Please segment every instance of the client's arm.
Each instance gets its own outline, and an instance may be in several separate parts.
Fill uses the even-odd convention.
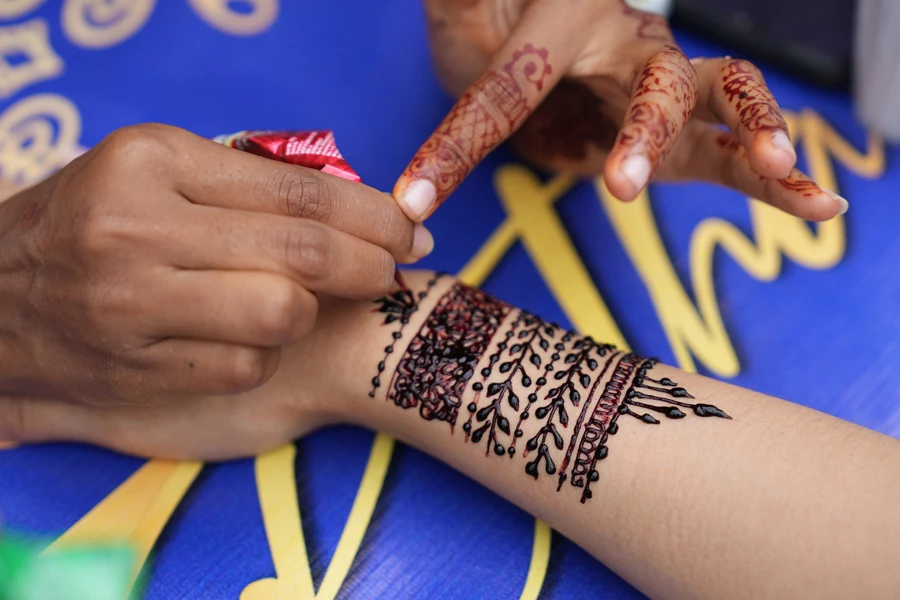
[[[559,530],[649,595],[668,598],[890,597],[900,589],[900,442],[809,409],[661,365],[563,330],[447,278],[420,273],[406,275],[413,291],[396,293],[374,305],[322,299],[322,316],[315,332],[284,355],[280,370],[267,386],[248,395],[169,404],[150,408],[95,409],[47,402],[10,426],[16,400],[0,401],[0,427],[22,439],[81,439],[140,454],[220,458],[262,450],[328,422],[345,421],[388,432],[450,464]]]

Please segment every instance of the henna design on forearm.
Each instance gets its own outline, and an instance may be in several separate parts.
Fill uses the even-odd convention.
[[[533,107],[528,100],[530,86],[539,91],[543,89],[544,81],[552,72],[547,49],[526,44],[522,49],[514,52],[509,62],[498,70],[490,69],[468,89],[408,165],[401,178],[406,180],[429,179],[436,185],[438,204],[447,198],[479,162],[527,119]]]
[[[750,132],[782,130],[787,134],[788,128],[774,97],[765,83],[761,72],[751,63],[744,60],[736,59],[727,62],[722,69],[723,90],[728,101],[740,118],[742,126]]]
[[[457,282],[442,296],[401,357],[385,397],[401,408],[418,407],[421,418],[448,422],[452,433],[464,395],[471,387],[472,399],[467,405],[468,418],[462,426],[466,443],[485,444],[485,455],[516,457],[516,440],[525,437],[525,423],[532,422],[522,455],[525,473],[535,479],[555,475],[558,493],[568,480],[570,487],[579,489],[581,504],[592,498],[591,484],[599,480],[598,462],[607,458],[609,437],[618,433],[620,416],[627,415],[645,424],[660,424],[657,414],[676,421],[686,416],[732,418],[714,405],[688,402],[695,397],[671,379],[651,377],[657,359],[645,359],[560,328]],[[411,314],[410,304],[417,305],[424,296],[420,293],[416,302],[379,300],[380,310],[396,317],[386,325]],[[392,336],[402,337],[403,326]]]
[[[387,399],[403,409],[419,406],[419,413],[424,419],[446,421],[451,427],[455,425],[463,393],[500,325],[510,310],[509,305],[496,300],[480,291],[457,282],[440,300],[410,344],[400,361],[389,385]]]
[[[371,380],[372,388],[368,396],[374,397],[377,389],[381,386],[381,379],[388,356],[393,353],[396,341],[402,338],[403,332],[411,317],[418,309],[419,304],[433,287],[446,274],[438,272],[426,283],[426,289],[415,294],[409,289],[398,270],[395,279],[401,284],[402,289],[380,299],[376,301],[377,307],[375,311],[386,315],[382,325],[389,325],[396,322],[400,325],[398,329],[392,333],[392,340],[389,345],[385,347],[385,357],[377,364],[377,375]]]

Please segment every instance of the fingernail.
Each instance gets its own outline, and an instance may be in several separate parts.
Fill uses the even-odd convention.
[[[417,179],[408,184],[398,200],[406,209],[407,215],[414,220],[421,220],[429,212],[436,200],[436,189],[433,183],[426,179]]]
[[[849,208],[849,204],[847,200],[841,196],[835,193],[831,192],[827,192],[832,198],[838,201],[839,207],[837,215],[843,215],[847,212]]]
[[[651,170],[651,166],[648,160],[644,156],[636,155],[628,158],[621,164],[621,169],[624,175],[631,181],[635,188],[635,194],[639,193],[647,184]]]
[[[434,239],[430,231],[421,224],[417,224],[414,229],[414,233],[412,249],[413,255],[417,258],[423,258],[432,252],[435,244]]]
[[[796,162],[796,151],[788,136],[782,131],[775,131],[771,137],[771,144],[777,149],[787,154],[793,162]]]

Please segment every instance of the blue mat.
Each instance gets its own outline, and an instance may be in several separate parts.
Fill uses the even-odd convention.
[[[574,255],[558,259],[583,268],[581,280],[552,281],[517,238],[487,274],[482,286],[493,294],[561,323],[590,328],[594,296],[577,292],[579,281],[599,293],[630,345],[645,354],[815,408],[895,436],[900,435],[900,235],[898,148],[885,148],[855,122],[848,96],[815,90],[766,69],[767,80],[790,117],[804,167],[851,201],[847,217],[820,229],[754,208],[740,194],[706,185],[654,185],[649,192],[649,218],[635,222],[647,231],[627,233],[616,227],[595,183],[548,180],[563,190],[554,206]],[[88,10],[105,2],[20,0],[2,9],[0,50],[12,69],[0,77],[0,168],[5,176],[36,178],[81,146],[90,147],[115,128],[146,121],[166,122],[208,137],[245,129],[333,129],[342,152],[367,183],[388,191],[414,152],[451,106],[431,70],[421,6],[417,2],[333,2],[178,0],[129,0],[120,15]],[[285,481],[293,474],[311,576],[320,598],[520,598],[630,598],[641,594],[557,533],[548,542],[531,517],[419,451],[384,441],[374,457],[391,458],[385,477],[372,465],[374,513],[358,512],[365,533],[359,546],[349,537],[335,554],[373,448],[374,433],[351,428],[332,428],[299,441]],[[308,568],[295,554],[283,565],[264,524],[253,460],[205,466],[168,519],[154,547],[147,599],[237,598],[249,584],[267,578],[293,582]],[[65,532],[144,465],[142,461],[76,445],[49,445],[0,451],[0,519],[4,527],[53,538]],[[438,246],[424,267],[461,272],[503,222],[519,231],[507,208],[517,201],[495,185],[516,166],[514,157],[502,148],[485,161],[429,223]],[[19,147],[16,134],[28,120],[46,125],[50,138]],[[679,35],[688,56],[723,55],[727,50]],[[738,261],[729,249],[743,237],[755,250]],[[713,251],[711,259],[690,265],[691,247]],[[673,310],[679,303],[697,314],[693,325]],[[692,308],[714,290],[713,312]],[[638,235],[660,240],[661,246],[629,244]],[[38,54],[45,29],[50,43]],[[291,597],[305,597],[298,582]]]

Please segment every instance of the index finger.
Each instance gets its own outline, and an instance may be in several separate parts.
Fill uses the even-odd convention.
[[[346,180],[312,169],[284,163],[243,152],[192,135],[188,147],[176,162],[176,191],[194,204],[275,214],[316,221],[388,250],[398,262],[411,262],[429,254],[433,245],[431,235],[422,225],[417,226],[406,217],[389,195],[361,183]]]
[[[484,157],[515,132],[559,81],[578,53],[578,44],[571,39],[571,7],[564,10],[549,2],[535,2],[525,11],[520,24],[493,58],[490,67],[461,97],[438,127],[417,152],[394,186],[394,196],[410,219],[419,222],[428,217],[461,183]]]

